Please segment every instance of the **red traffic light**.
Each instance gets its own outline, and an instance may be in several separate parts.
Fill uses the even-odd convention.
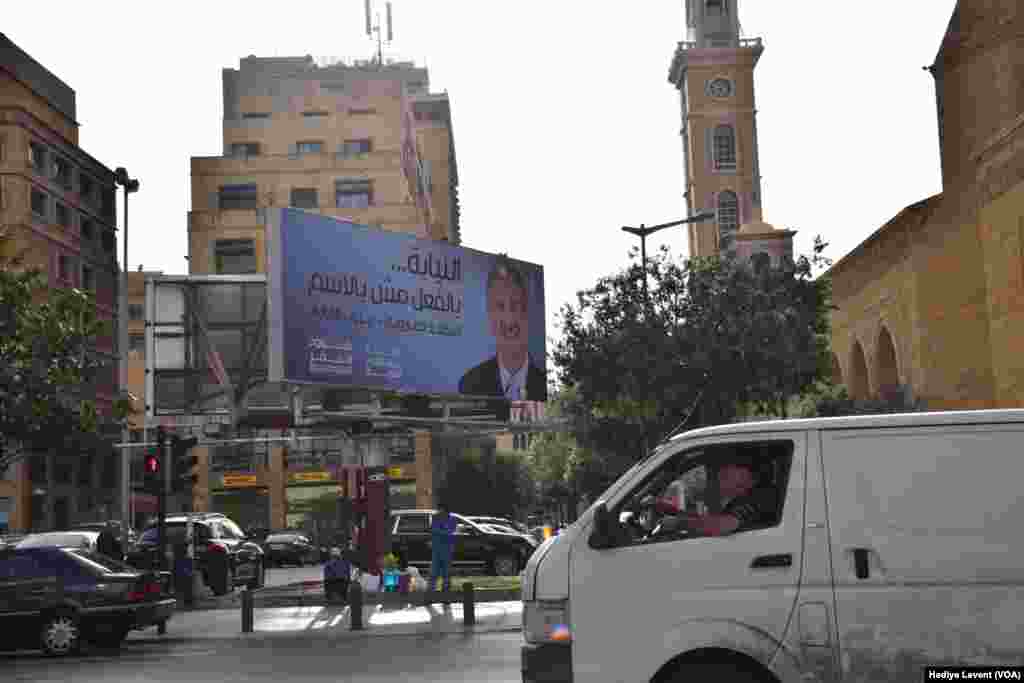
[[[154,454],[150,454],[145,457],[144,466],[145,473],[154,474],[159,473],[160,469],[160,461],[158,456]]]

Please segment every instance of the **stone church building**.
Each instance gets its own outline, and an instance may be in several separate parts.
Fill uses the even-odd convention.
[[[833,374],[856,397],[879,396],[902,384],[931,409],[1024,407],[1024,4],[1016,0],[959,0],[933,65],[928,68],[935,80],[943,191],[909,205],[835,264],[828,272],[834,284]]]

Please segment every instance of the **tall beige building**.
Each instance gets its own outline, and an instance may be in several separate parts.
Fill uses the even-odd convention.
[[[682,119],[680,133],[683,143],[685,171],[685,196],[688,215],[708,210],[716,212],[718,220],[689,224],[690,256],[695,257],[717,256],[723,238],[731,247],[742,226],[749,224],[763,228],[762,219],[754,83],[754,70],[763,51],[761,38],[742,39],[736,0],[686,0],[686,41],[679,42],[670,66],[669,81],[680,91]]]
[[[223,71],[223,156],[192,158],[192,209],[188,215],[190,274],[233,274],[265,272],[263,231],[259,208],[290,206],[423,237],[460,243],[457,174],[448,95],[429,93],[428,71],[411,63],[354,62],[319,65],[310,57],[242,58],[240,68]]]

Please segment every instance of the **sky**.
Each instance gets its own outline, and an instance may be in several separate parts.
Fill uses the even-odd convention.
[[[679,94],[666,79],[676,42],[685,39],[684,0],[648,0],[644,2],[393,0],[394,38],[384,55],[428,66],[432,90],[449,92],[460,183],[461,231],[464,246],[508,255],[544,266],[549,339],[558,338],[555,313],[581,290],[625,266],[636,239],[619,228],[677,220],[685,216]],[[807,254],[816,234],[830,243],[826,256],[838,260],[906,206],[942,190],[933,80],[921,67],[932,64],[956,0],[817,2],[809,0],[739,0],[744,37],[761,37],[766,48],[755,71],[764,219],[777,227],[797,230],[796,252]],[[30,2],[4,6],[2,32],[76,91],[81,147],[109,167],[125,166],[142,186],[130,199],[129,267],[184,274],[191,156],[216,156],[222,152],[222,68],[236,68],[244,55],[370,58],[377,47],[365,34],[363,0],[253,2],[99,3],[58,0],[46,4],[47,21]],[[681,256],[688,252],[685,228],[662,231],[648,240],[649,252],[664,244]]]

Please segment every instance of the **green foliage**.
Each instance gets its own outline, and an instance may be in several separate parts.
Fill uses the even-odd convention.
[[[817,239],[812,254],[773,267],[764,256],[745,262],[732,259],[676,261],[666,247],[647,262],[650,299],[644,299],[642,265],[635,263],[617,274],[601,278],[593,288],[578,293],[578,305],[566,305],[561,312],[562,339],[555,345],[553,356],[565,394],[563,409],[576,423],[575,435],[588,464],[580,472],[590,472],[592,481],[623,471],[687,418],[688,428],[731,421],[740,404],[752,404],[771,414],[785,416],[790,398],[800,394],[829,372],[828,340],[831,293],[827,278],[813,278],[814,272],[828,262],[821,254],[827,245]]]
[[[0,304],[13,306],[17,331],[0,339],[0,436],[3,449],[0,458],[0,469],[28,453],[73,446],[82,447],[99,446],[102,436],[121,427],[132,406],[126,396],[116,399],[112,414],[101,414],[96,403],[96,380],[116,362],[97,351],[96,343],[98,336],[110,334],[109,324],[97,318],[95,303],[91,294],[77,289],[47,289],[40,271],[15,269],[7,262],[0,265]]]
[[[802,396],[797,403],[797,410],[800,417],[834,417],[838,416],[916,412],[921,412],[927,409],[923,401],[914,397],[908,387],[899,387],[887,392],[884,396],[866,400],[856,400],[849,396],[845,386],[833,384],[829,382],[819,382],[809,391]]]
[[[516,453],[499,451],[467,441],[461,452],[449,459],[445,476],[437,491],[439,499],[447,504],[452,511],[464,515],[481,515],[511,517],[532,504],[534,496],[534,485],[524,457]]]

